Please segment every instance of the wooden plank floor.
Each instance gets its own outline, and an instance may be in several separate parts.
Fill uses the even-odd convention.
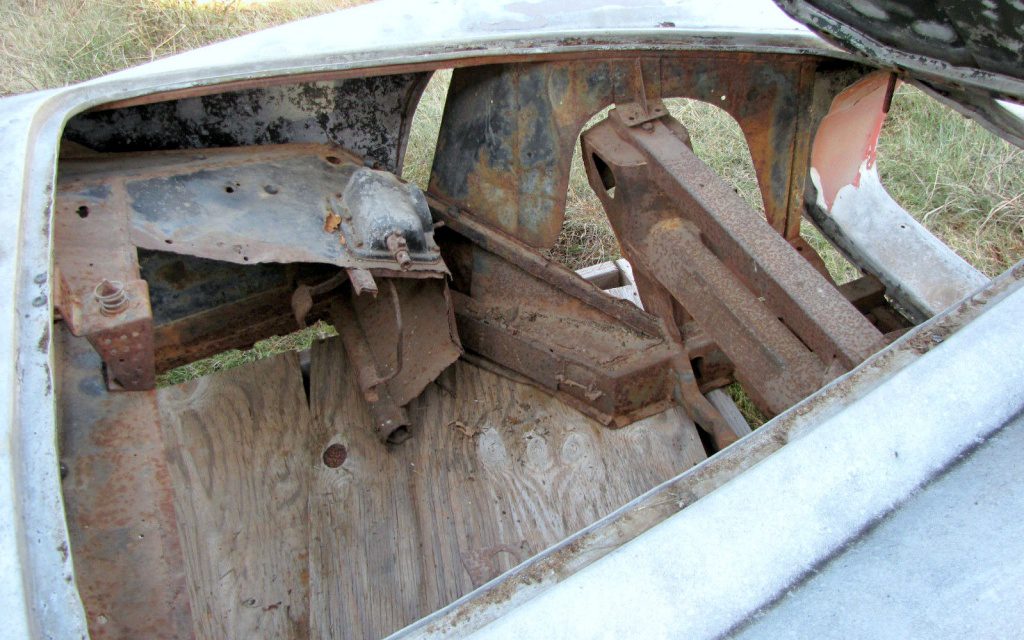
[[[201,638],[303,638],[309,635],[308,593],[309,487],[311,422],[296,353],[287,353],[253,364],[158,391],[160,410],[196,634]]]
[[[672,410],[617,431],[608,430],[542,392],[458,361],[409,406],[414,438],[398,446],[383,446],[376,438],[340,341],[332,338],[313,346],[309,412],[294,355],[281,356],[160,393],[193,610],[199,637],[247,637],[256,632],[280,637],[364,638],[385,636],[445,605],[705,458],[695,428],[680,410]]]

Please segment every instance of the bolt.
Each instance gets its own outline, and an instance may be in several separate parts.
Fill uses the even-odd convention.
[[[943,342],[943,338],[939,335],[933,335],[932,340],[937,344]]]
[[[642,126],[643,130],[647,132],[653,132],[654,128],[654,127],[653,123],[649,122],[645,122]]]
[[[44,306],[47,302],[47,298],[44,294],[36,297],[32,301],[32,306],[38,308]]]
[[[399,263],[400,268],[403,270],[408,270],[411,266],[411,258],[407,250],[400,250],[394,253],[395,260]]]
[[[408,249],[408,244],[401,231],[396,229],[393,233],[389,234],[386,239],[386,245],[399,265],[402,270],[407,270],[411,268],[412,262]]]
[[[116,315],[122,312],[128,307],[129,297],[125,291],[123,283],[116,281],[109,281],[105,279],[94,289],[94,297],[100,305],[101,313],[106,316],[111,316]]]

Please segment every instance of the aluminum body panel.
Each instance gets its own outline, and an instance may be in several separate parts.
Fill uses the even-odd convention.
[[[884,282],[889,296],[898,301],[915,321],[919,322],[940,312],[986,283],[988,279],[944,244],[908,213],[888,194],[879,178],[877,160],[879,137],[886,117],[885,96],[892,77],[879,70],[866,76],[846,89],[834,99],[816,134],[811,153],[810,179],[812,186],[804,193],[807,216],[853,263]]]
[[[0,139],[5,140],[5,153],[0,156],[0,180],[9,195],[0,202],[0,223],[7,232],[0,235],[0,290],[3,300],[0,304],[0,355],[0,449],[0,604],[4,611],[4,635],[14,638],[33,637],[84,638],[86,628],[81,603],[74,585],[71,557],[59,483],[55,421],[54,388],[50,357],[52,303],[49,217],[62,112],[51,108],[54,91],[0,100]]]

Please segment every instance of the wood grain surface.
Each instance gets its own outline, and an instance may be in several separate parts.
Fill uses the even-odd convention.
[[[311,421],[296,353],[290,353],[158,391],[159,402],[196,634],[199,638],[304,638],[309,636],[308,575],[310,452]]]
[[[442,607],[705,458],[694,426],[679,409],[668,411],[619,430],[609,430],[543,392],[460,361],[448,369],[408,406],[414,437],[399,445],[380,444],[340,339],[334,338],[313,345],[308,406],[295,354],[286,354],[158,392],[196,632],[200,638],[280,637],[365,638],[385,636]]]
[[[414,438],[400,445],[387,447],[377,441],[339,340],[332,339],[313,346],[311,388],[315,448],[322,454],[331,444],[345,447],[345,463],[333,469],[320,462],[311,483],[310,611],[314,637],[359,638],[385,636],[452,601],[702,460],[704,453],[693,425],[676,409],[616,431],[606,429],[548,395],[459,361],[409,406]]]

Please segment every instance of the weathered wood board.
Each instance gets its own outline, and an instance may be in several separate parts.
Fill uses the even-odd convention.
[[[311,421],[296,353],[285,353],[258,363],[159,390],[158,397],[165,440],[196,635],[201,638],[304,638],[309,636],[308,588],[309,494],[311,460],[310,445]]]
[[[608,430],[537,389],[495,375],[460,361],[450,368],[409,407],[414,437],[401,445],[386,448],[377,441],[339,340],[332,339],[313,346],[311,388],[315,451],[323,452],[331,445],[345,446],[345,462],[333,469],[320,462],[311,482],[310,606],[312,634],[317,637],[362,638],[385,636],[445,605],[705,458],[693,424],[678,409],[666,412],[617,431]]]
[[[291,353],[158,392],[191,602],[198,637],[368,638],[386,636],[445,605],[704,459],[697,431],[680,410],[665,412],[616,431],[607,429],[544,393],[459,361],[409,405],[413,438],[395,447],[380,444],[339,338],[313,345],[308,407],[296,358]]]

